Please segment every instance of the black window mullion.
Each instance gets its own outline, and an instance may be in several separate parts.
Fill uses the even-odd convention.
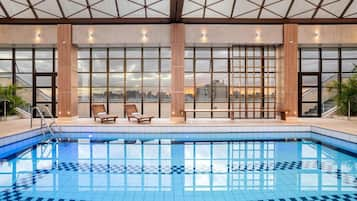
[[[36,76],[35,59],[35,51],[33,47],[32,50],[32,83],[33,81],[32,92],[33,90],[32,96],[33,98],[32,103],[35,108],[36,105],[36,93],[37,95],[36,87],[37,83],[36,82]],[[35,117],[36,117],[36,112],[32,115]]]
[[[256,86],[255,82],[256,76],[255,78],[256,70],[256,49],[258,48],[254,47],[253,48],[253,77],[252,75],[253,79],[253,103],[252,101],[253,109],[253,119],[255,119],[255,114],[256,112],[255,113],[256,106],[255,108],[256,102]]]
[[[141,114],[144,114],[144,85],[143,87],[144,81],[143,82],[144,75],[144,69],[143,64],[144,66],[144,49],[142,46],[141,51]]]
[[[90,117],[92,117],[92,109],[91,111],[92,104],[92,100],[93,102],[92,97],[93,99],[92,94],[92,90],[93,86],[92,85],[93,69],[92,62],[93,64],[92,55],[92,48],[90,48],[89,51],[89,57],[90,55],[89,62],[89,68],[90,72],[89,77],[89,87],[90,85],[89,92],[89,103]]]
[[[298,74],[298,93],[299,91],[298,96],[298,116],[301,117],[302,115],[302,74],[301,70],[302,68],[301,69],[302,59],[302,50],[303,49],[299,48],[299,65],[298,69],[299,67]]]
[[[231,97],[230,93],[231,87],[231,54],[230,56],[231,52],[231,48],[229,46],[228,51],[227,66],[228,86],[227,90],[228,102],[228,110],[232,109],[231,108]],[[228,118],[232,118],[231,115],[233,113],[229,112],[228,113]]]
[[[127,102],[127,89],[126,84],[127,68],[127,62],[126,53],[127,49],[125,48],[124,48],[124,59],[123,66],[124,70],[123,68],[124,76],[123,75],[124,79],[124,98],[123,103],[124,101],[124,106]],[[124,118],[126,115],[126,114],[125,110],[123,110],[124,114]]]
[[[248,111],[247,94],[247,47],[244,47],[244,51],[245,49],[244,54],[245,55],[244,62],[244,83],[245,81],[244,87],[245,95],[244,100],[245,114],[245,118],[248,118],[248,114],[247,109]]]
[[[260,74],[261,78],[261,104],[260,109],[261,111],[260,115],[261,113],[261,118],[265,118],[265,114],[264,112],[265,104],[264,106],[265,102],[265,66],[264,47],[262,47],[261,50],[261,76]]]
[[[106,51],[106,79],[107,77],[106,84],[106,100],[107,110],[108,114],[110,112],[109,101],[110,96],[109,89],[109,78],[110,80],[109,73],[109,48],[107,48]]]
[[[212,111],[213,107],[213,103],[214,99],[213,98],[213,70],[214,72],[213,65],[213,48],[210,48],[210,84],[211,82],[210,87],[210,107]],[[213,112],[211,112],[211,118],[213,118]]]
[[[56,50],[54,47],[52,50],[52,71],[51,75],[52,87],[52,113],[55,117],[57,116],[56,111],[56,103],[57,105],[56,98],[56,87],[57,89],[56,80],[57,75],[56,70],[56,59],[55,54]]]
[[[15,85],[16,85],[16,57],[15,59],[16,55],[16,49],[14,48],[12,48],[12,84]]]
[[[196,48],[193,48],[193,70],[194,88],[193,86],[194,90],[193,104],[193,108],[195,111],[196,107],[196,96],[197,98],[196,93],[197,91],[196,86],[197,88],[196,83]],[[193,118],[196,118],[196,112],[193,112]]]
[[[159,85],[158,94],[158,117],[161,118],[161,48],[158,49],[159,53],[158,64],[159,65],[158,68]]]
[[[319,48],[319,64],[318,81],[318,117],[321,117],[322,113],[322,87],[321,89],[322,81],[321,77],[322,67],[322,48]]]
[[[342,83],[342,48],[338,48],[338,83]],[[338,93],[340,94],[341,92],[341,85],[339,85]]]

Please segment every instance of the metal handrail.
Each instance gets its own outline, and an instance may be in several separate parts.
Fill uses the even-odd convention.
[[[304,97],[314,90],[316,88],[309,88],[309,89],[303,92],[302,97]],[[331,75],[331,76],[327,78],[324,80],[323,79],[321,84],[327,81],[329,81],[337,75]]]
[[[7,100],[6,99],[2,100],[4,104],[3,105],[4,116],[4,120],[7,120],[7,103],[11,103]]]
[[[47,123],[45,119],[45,117],[43,113],[39,107],[38,106],[34,106],[36,107],[33,107],[33,111],[39,112],[38,113],[40,116],[41,121],[40,124],[41,131],[44,136],[45,133],[42,128],[44,128],[44,126],[46,127],[49,132],[50,132],[53,136],[54,132],[51,127],[52,123],[50,124]],[[31,118],[31,124],[32,126],[33,119],[33,115]]]
[[[62,131],[61,127],[60,127],[56,124],[56,120],[53,115],[50,111],[48,107],[43,107],[46,111],[46,113],[50,116],[51,120],[52,121],[48,124],[45,117],[44,113],[41,111],[40,107],[36,106],[34,107],[33,107],[32,111],[34,111],[34,110],[38,112],[40,116],[41,122],[41,127],[42,129],[44,125],[48,130],[53,135],[55,131],[53,128],[53,126],[56,126],[61,133]],[[32,128],[33,115],[31,117],[31,126]]]

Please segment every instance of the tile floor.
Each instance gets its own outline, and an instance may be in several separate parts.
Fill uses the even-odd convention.
[[[168,119],[154,119],[151,124],[138,124],[135,122],[128,122],[127,119],[120,119],[115,123],[107,122],[109,123],[100,124],[100,122],[95,122],[89,118],[78,118],[74,119],[58,119],[57,122],[60,126],[61,125],[97,126],[135,126],[168,126],[172,125],[177,126],[185,126],[189,127],[202,126],[226,126],[230,127],[235,126],[274,126],[295,125],[316,126],[329,129],[352,134],[357,135],[357,118],[353,118],[350,120],[339,118],[341,119],[334,119],[330,118],[326,119],[320,118],[298,118],[288,119],[287,121],[275,120],[240,120],[218,119],[190,119],[185,123],[173,123]],[[0,121],[0,137],[8,136],[17,133],[29,130],[31,130],[30,121],[29,119],[18,119],[14,120]],[[40,124],[40,119],[35,119],[33,123],[33,128],[38,128]]]

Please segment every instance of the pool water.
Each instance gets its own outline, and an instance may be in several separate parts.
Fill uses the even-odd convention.
[[[84,139],[67,139],[60,142],[51,141],[43,142],[2,159],[0,163],[0,200],[93,200],[104,201],[108,200],[143,201],[224,201],[247,200],[277,200],[281,201],[310,200],[357,200],[357,159],[355,155],[342,152],[309,140],[295,141],[220,141],[190,142],[160,139],[144,140],[104,139]]]

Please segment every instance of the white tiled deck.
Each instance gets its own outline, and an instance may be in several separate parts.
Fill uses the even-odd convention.
[[[109,127],[113,126],[118,127],[129,127],[130,129],[135,131],[136,126],[139,133],[142,129],[142,127],[159,127],[163,126],[168,127],[209,127],[246,127],[257,128],[277,126],[315,126],[356,135],[357,135],[357,119],[355,118],[351,120],[341,119],[333,119],[311,118],[288,119],[287,121],[273,120],[240,120],[218,119],[190,119],[185,123],[173,123],[168,119],[154,119],[151,124],[138,124],[135,122],[128,122],[127,119],[120,119],[115,123],[110,123],[110,122],[102,124],[93,121],[93,119],[85,118],[78,118],[74,119],[58,119],[58,124],[65,126],[98,126]],[[0,137],[8,136],[31,129],[29,119],[20,119],[16,120],[0,121]],[[38,128],[40,124],[39,120],[37,118],[33,124],[33,128]]]

